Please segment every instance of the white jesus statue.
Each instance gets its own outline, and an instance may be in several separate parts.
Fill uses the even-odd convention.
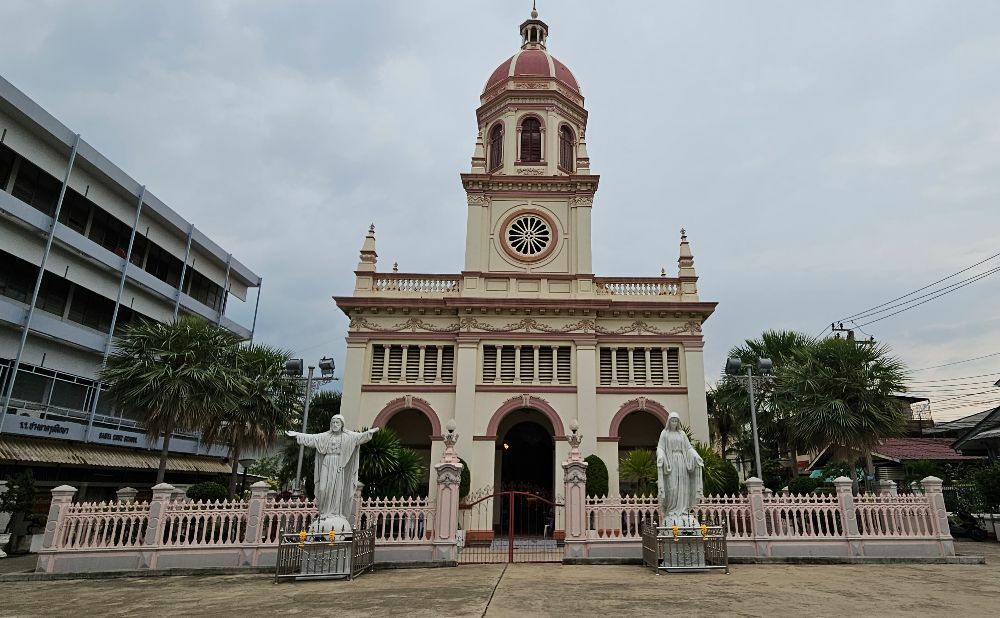
[[[319,516],[310,527],[311,532],[326,533],[333,529],[338,533],[351,533],[352,529],[349,522],[353,514],[353,499],[358,482],[360,445],[370,441],[378,427],[363,432],[356,432],[344,429],[344,417],[338,413],[331,418],[329,431],[316,434],[309,434],[286,430],[287,435],[296,439],[300,445],[315,448],[314,488]]]

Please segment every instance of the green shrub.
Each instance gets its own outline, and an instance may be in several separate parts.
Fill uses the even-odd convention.
[[[979,496],[984,511],[992,513],[1000,512],[1000,462],[996,462],[986,465],[974,471],[971,475],[971,479]]]
[[[192,485],[187,489],[186,495],[189,499],[194,500],[209,501],[224,500],[228,498],[228,488],[222,484],[212,481],[206,481]]]
[[[841,460],[827,463],[822,470],[824,479],[828,478],[832,480],[842,476],[856,481],[857,476],[856,465],[852,462],[845,461]]]
[[[932,476],[944,479],[946,476],[941,467],[938,463],[928,460],[916,460],[904,463],[905,477],[905,482],[908,484],[921,481],[928,476]]]
[[[584,459],[588,464],[587,470],[586,493],[589,496],[606,496],[609,491],[608,469],[605,463],[598,456],[591,454]]]
[[[775,492],[780,490],[787,484],[788,478],[788,469],[777,460],[767,460],[762,463],[763,482],[765,487]]]
[[[819,485],[818,480],[807,476],[800,476],[792,479],[788,484],[788,488],[791,493],[797,495],[802,495],[812,493]]]
[[[739,473],[734,465],[727,460],[723,460],[720,465],[721,469],[721,480],[713,493],[716,495],[733,495],[739,493],[741,484]],[[706,487],[706,494],[710,493]]]
[[[460,458],[460,462],[464,465],[461,473],[460,488],[460,500],[465,498],[469,495],[471,488],[471,474],[469,466],[465,460]]]

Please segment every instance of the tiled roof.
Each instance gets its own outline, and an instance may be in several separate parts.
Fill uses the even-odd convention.
[[[875,449],[875,455],[884,458],[900,461],[907,461],[924,459],[937,461],[946,460],[968,460],[979,459],[979,457],[967,456],[958,453],[951,447],[952,439],[948,438],[893,438],[884,440],[881,445]]]

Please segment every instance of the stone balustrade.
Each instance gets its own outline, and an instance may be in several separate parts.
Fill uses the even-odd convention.
[[[393,273],[389,274],[377,274],[374,278],[372,291],[377,294],[396,295],[419,295],[423,294],[436,295],[458,295],[461,290],[461,279],[459,275],[404,274]]]
[[[595,277],[594,281],[597,294],[602,295],[637,297],[659,297],[666,296],[679,298],[681,293],[681,280],[664,277]]]

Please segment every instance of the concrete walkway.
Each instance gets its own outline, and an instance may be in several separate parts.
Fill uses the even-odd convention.
[[[719,573],[658,575],[640,566],[488,565],[451,568],[380,571],[351,582],[321,581],[273,584],[271,578],[261,575],[158,577],[0,583],[0,616],[234,616],[247,617],[291,614],[353,616],[517,616],[521,618],[551,615],[649,616],[666,614],[692,616],[835,616],[845,618],[860,616],[996,616],[1000,601],[1000,544],[963,544],[962,553],[987,554],[987,565],[735,565],[730,576]]]

